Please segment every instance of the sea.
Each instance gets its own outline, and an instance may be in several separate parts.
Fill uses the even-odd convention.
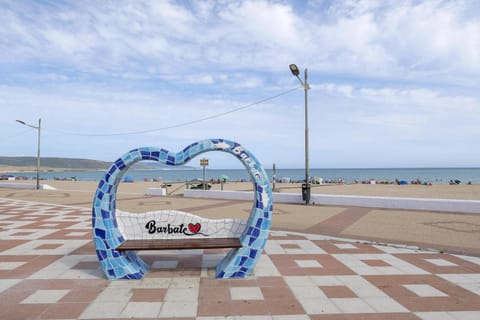
[[[480,184],[480,168],[351,168],[342,168],[340,169],[310,169],[310,178],[320,178],[325,182],[333,182],[342,181],[349,183],[368,181],[372,179],[379,181],[389,181],[402,180],[407,182],[418,181],[436,184],[447,184],[454,179],[463,183]],[[134,181],[151,181],[176,182],[202,180],[203,176],[203,168],[175,169],[138,169],[130,168],[123,177],[129,177]],[[51,180],[58,179],[62,180],[97,181],[104,177],[105,171],[66,171],[58,172],[49,171],[40,173],[40,179]],[[206,168],[206,180],[219,179],[223,176],[227,176],[229,181],[251,181],[247,171],[243,169],[210,169]],[[285,169],[277,168],[275,176],[277,181],[302,182],[305,178],[305,169]],[[34,179],[37,172],[9,172],[8,174],[15,176],[22,176],[29,179]],[[273,169],[266,169],[268,175],[271,181],[273,177]]]

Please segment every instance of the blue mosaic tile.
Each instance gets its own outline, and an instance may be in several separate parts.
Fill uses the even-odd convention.
[[[115,164],[119,170],[123,170],[126,166],[123,160],[121,159],[119,159],[115,161]]]
[[[254,204],[247,222],[247,226],[240,238],[241,248],[231,249],[228,253],[218,264],[216,268],[216,278],[245,278],[250,274],[255,266],[266,243],[271,224],[272,207],[272,196],[268,177],[258,160],[238,143],[222,139],[212,139],[193,143],[177,153],[173,153],[166,150],[153,147],[147,147],[134,149],[117,159],[107,171],[104,177],[99,183],[93,202],[92,215],[93,236],[97,255],[103,270],[108,279],[141,279],[149,267],[133,251],[120,251],[114,250],[126,240],[119,230],[115,215],[116,205],[116,192],[124,174],[133,163],[143,160],[153,160],[169,165],[180,165],[186,163],[203,152],[210,151],[222,151],[232,154],[240,160],[248,171],[254,183],[255,196]]]

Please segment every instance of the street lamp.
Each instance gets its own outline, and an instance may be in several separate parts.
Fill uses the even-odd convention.
[[[37,164],[36,183],[36,188],[37,190],[40,189],[39,181],[40,161],[40,142],[41,122],[41,118],[39,118],[38,122],[38,126],[34,126],[26,123],[25,122],[20,120],[16,120],[16,122],[34,129],[37,129],[38,131],[38,136],[37,155]]]
[[[308,130],[308,91],[310,87],[307,80],[307,69],[304,70],[304,81],[299,76],[300,72],[298,68],[295,64],[290,64],[289,67],[291,72],[299,81],[304,89],[305,97],[305,157],[305,182],[302,186],[302,196],[304,201],[307,206],[310,200],[310,191],[309,170],[309,153]]]

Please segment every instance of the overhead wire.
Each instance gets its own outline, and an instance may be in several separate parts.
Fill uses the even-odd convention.
[[[165,130],[177,128],[190,125],[224,116],[232,113],[252,107],[277,98],[304,87],[302,86],[298,86],[270,97],[239,107],[223,112],[209,116],[168,126],[152,129],[143,130],[137,131],[124,132],[114,133],[87,133],[69,132],[55,129],[41,128],[43,130],[60,133],[65,135],[80,136],[96,137],[107,136],[115,136],[136,135],[143,134]]]
[[[31,128],[28,128],[18,133],[13,134],[8,136],[2,137],[2,140],[5,141],[7,140],[16,138],[23,135],[32,130]]]

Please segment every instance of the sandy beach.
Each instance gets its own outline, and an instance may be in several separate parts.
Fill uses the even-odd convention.
[[[312,185],[312,193],[319,194],[351,195],[405,197],[420,198],[450,199],[473,200],[480,200],[480,184],[466,185],[467,184],[455,185],[437,184],[429,186],[419,185],[393,185],[377,184],[373,185],[367,184],[325,184],[321,185]],[[42,180],[40,184],[46,184],[58,189],[54,192],[71,191],[76,191],[84,193],[90,193],[92,198],[95,191],[98,185],[98,181],[72,181]],[[138,181],[131,183],[121,183],[119,189],[119,193],[143,195],[148,188],[154,188],[165,187],[165,184],[160,182],[148,182]],[[276,183],[275,188],[275,192],[288,193],[301,193],[301,184],[297,183]],[[243,191],[251,191],[253,186],[251,182],[228,182],[222,185],[224,190]],[[166,187],[169,196],[182,196],[185,189],[185,183],[168,183]],[[2,181],[2,183],[22,183],[35,184],[34,180],[20,181]],[[212,190],[221,190],[221,184],[212,184]],[[0,187],[0,196],[4,191]]]
[[[480,200],[480,184],[467,185],[467,184],[454,185],[442,184],[434,184],[430,186],[423,185],[363,184],[359,183],[357,184],[312,184],[311,192],[317,194],[373,196],[407,197],[418,198],[452,199],[471,200]],[[98,181],[74,181],[42,180],[41,184],[47,184],[55,188],[59,191],[71,191],[90,192],[92,198],[98,184]],[[133,183],[121,183],[119,192],[135,194],[144,194],[148,188],[165,186],[163,182],[152,182],[136,181]],[[291,193],[301,193],[301,183],[282,183],[276,182],[274,192]],[[232,182],[223,183],[224,190],[243,191],[252,191],[252,182]],[[23,172],[36,172],[36,167],[24,167],[0,165],[0,175],[2,174],[14,172],[18,175]],[[177,196],[183,195],[183,192],[186,186],[184,182],[174,182],[167,185],[168,195]],[[42,167],[42,172],[48,171],[61,173],[66,171],[69,172],[77,170],[84,171],[85,169],[51,168]],[[23,183],[36,184],[35,180],[20,180],[16,181],[1,181],[4,183]],[[222,185],[217,183],[212,183],[212,190],[220,190]]]

